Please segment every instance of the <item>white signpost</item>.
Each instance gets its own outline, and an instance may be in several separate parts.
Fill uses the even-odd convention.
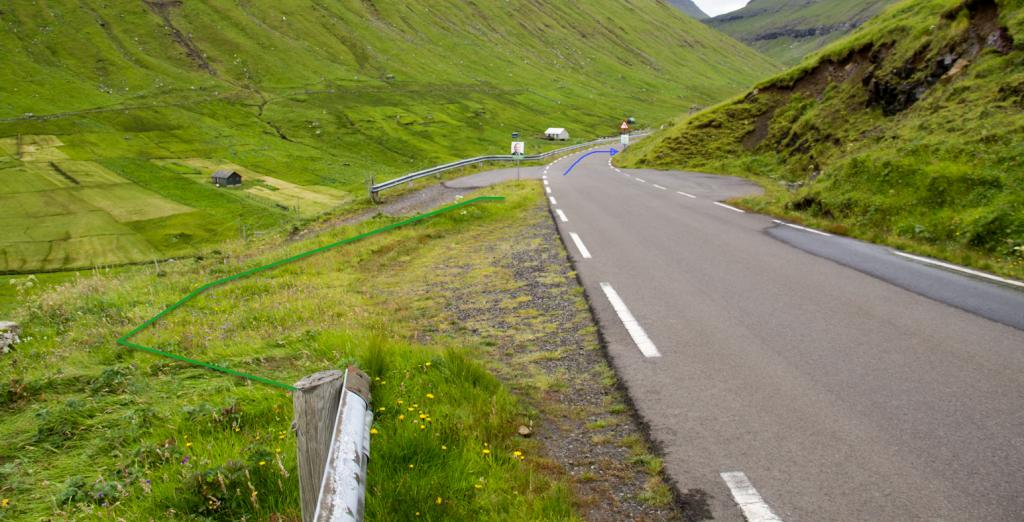
[[[519,164],[521,156],[525,155],[525,142],[519,141],[513,141],[511,144],[511,154],[516,157],[516,178],[517,182],[520,178]],[[519,137],[519,133],[513,133],[513,140]]]
[[[629,144],[629,131],[630,127],[627,121],[623,121],[620,127],[620,143],[622,147],[627,147]]]

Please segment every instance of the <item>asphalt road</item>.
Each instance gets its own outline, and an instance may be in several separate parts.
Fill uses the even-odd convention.
[[[715,202],[760,190],[740,179],[680,172],[616,171],[603,154],[585,159],[568,177],[561,174],[576,155],[544,168],[523,169],[523,177],[546,177],[553,213],[600,322],[616,369],[666,455],[665,469],[683,491],[697,489],[712,495],[708,506],[717,520],[855,521],[1024,521],[1024,290],[939,268],[894,254],[890,249],[792,227],[755,214],[738,212]],[[447,183],[456,186],[480,186],[509,178],[509,170],[476,175]]]

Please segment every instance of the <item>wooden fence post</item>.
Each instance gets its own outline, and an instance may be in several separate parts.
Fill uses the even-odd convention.
[[[300,488],[300,494],[303,522],[312,522],[315,513],[322,479],[333,434],[334,425],[340,403],[345,373],[338,370],[321,371],[306,377],[295,384],[296,391],[293,396]]]

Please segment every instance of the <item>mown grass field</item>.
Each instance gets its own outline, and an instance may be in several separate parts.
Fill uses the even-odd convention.
[[[899,3],[849,37],[825,49],[796,68],[760,84],[748,94],[681,121],[672,128],[643,141],[616,158],[621,164],[679,168],[746,176],[759,181],[768,189],[764,197],[743,201],[749,207],[826,229],[1018,278],[1024,277],[1024,93],[1024,4],[1018,0],[979,1],[931,0]]]
[[[540,452],[539,444],[516,436],[517,426],[536,422],[538,413],[524,400],[536,386],[554,387],[557,376],[525,375],[510,385],[528,392],[515,395],[484,368],[501,365],[489,335],[470,331],[444,309],[443,301],[418,290],[457,284],[460,292],[486,294],[507,281],[498,268],[490,265],[491,249],[547,214],[532,211],[545,204],[539,184],[523,182],[480,191],[507,196],[506,202],[475,205],[207,291],[132,340],[289,384],[315,371],[356,363],[373,377],[374,433],[367,502],[368,520],[575,520],[576,502],[570,484]],[[43,286],[25,286],[28,276],[15,277],[25,341],[6,356],[0,384],[0,497],[9,503],[0,510],[0,520],[52,518],[83,520],[298,520],[298,492],[290,396],[283,391],[114,345],[114,340],[200,284],[393,222],[381,217],[363,224],[334,230],[303,242],[279,244],[279,236],[248,244],[226,244],[216,257],[91,273]],[[508,326],[523,333],[543,328],[532,315],[508,315]],[[454,281],[444,268],[453,262],[475,275]],[[648,455],[633,465],[659,473]],[[657,502],[665,502],[664,484],[656,480]],[[581,296],[575,296],[577,311],[587,313]],[[414,280],[402,279],[404,267],[416,273]],[[529,338],[513,349],[528,351]]]
[[[76,214],[90,212],[95,203],[124,202],[124,209],[103,208],[121,225],[101,232],[118,240],[97,248],[73,235],[51,255],[39,245],[0,244],[8,259],[0,271],[33,271],[174,257],[206,251],[246,230],[276,231],[366,196],[366,183],[459,158],[507,151],[512,131],[521,131],[532,153],[556,146],[537,137],[550,126],[568,127],[578,140],[614,133],[619,120],[630,115],[651,126],[694,104],[705,105],[732,95],[774,69],[763,57],[656,0],[641,0],[625,10],[614,0],[577,4],[487,1],[468,6],[458,1],[375,2],[290,0],[268,4],[209,2],[88,3],[55,0],[42,7],[26,2],[12,2],[0,16],[0,46],[8,51],[0,59],[0,173],[7,179],[28,164],[96,165],[162,198],[158,205],[135,201],[142,196],[93,194]],[[284,188],[252,179],[251,192],[226,194],[199,180],[230,164],[290,185]],[[193,209],[122,223],[141,208]]]

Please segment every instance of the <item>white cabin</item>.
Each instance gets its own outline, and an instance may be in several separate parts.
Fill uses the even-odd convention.
[[[569,134],[567,130],[563,128],[550,128],[545,131],[545,135],[546,139],[553,140],[566,141],[570,138]]]

